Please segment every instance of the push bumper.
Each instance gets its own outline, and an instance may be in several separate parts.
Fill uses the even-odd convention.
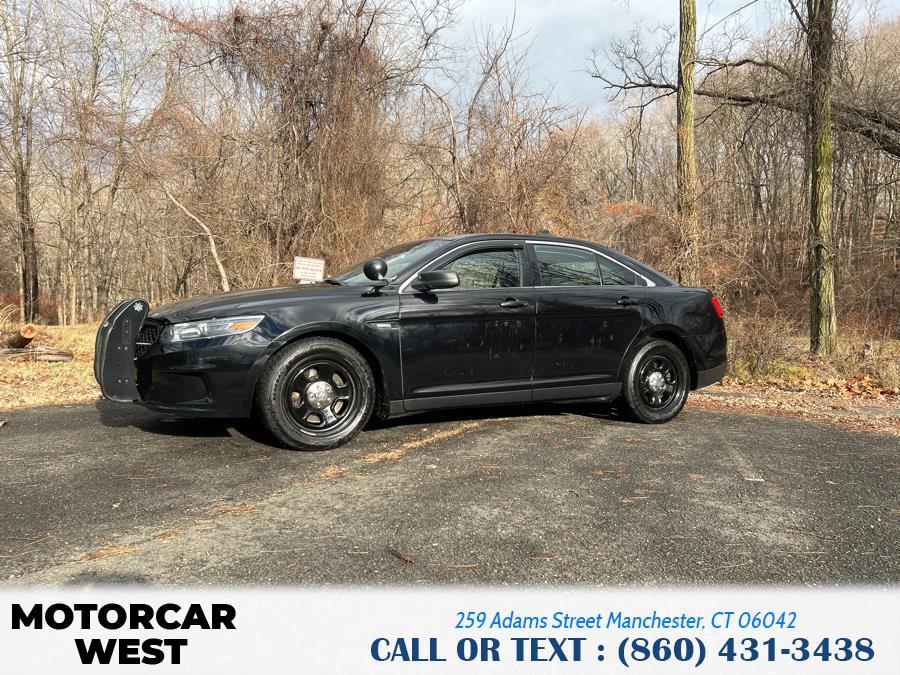
[[[136,341],[148,313],[148,303],[140,298],[122,302],[112,310],[98,329],[95,344],[94,374],[103,394],[107,399],[123,402],[131,402],[139,399],[135,360],[135,349]]]

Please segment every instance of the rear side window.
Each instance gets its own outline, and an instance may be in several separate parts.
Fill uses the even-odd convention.
[[[512,249],[502,250],[475,251],[462,256],[445,265],[440,269],[456,272],[460,280],[459,289],[470,289],[516,287],[520,286],[520,267],[518,251]]]
[[[640,285],[645,285],[639,277],[635,273],[624,267],[602,256],[597,256],[601,270],[603,285],[625,285],[629,286]]]
[[[598,285],[602,283],[597,258],[592,252],[567,246],[535,245],[534,249],[538,264],[540,277],[540,285],[545,286],[567,286]]]

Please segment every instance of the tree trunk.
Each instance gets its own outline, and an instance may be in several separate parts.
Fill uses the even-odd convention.
[[[832,28],[833,0],[808,0],[808,46],[811,76],[809,126],[810,148],[810,255],[809,266],[811,297],[810,332],[810,348],[812,352],[832,353],[836,347],[837,331],[835,300],[835,256],[832,238],[832,152],[831,129],[831,82],[833,39]]]
[[[38,332],[37,327],[32,324],[26,324],[20,328],[18,332],[7,335],[3,337],[0,343],[11,349],[21,349],[26,347],[36,336]]]
[[[219,254],[216,242],[215,237],[210,229],[205,223],[182,204],[171,192],[167,187],[164,187],[165,194],[171,202],[193,221],[202,229],[207,238],[210,252],[219,274],[221,289],[226,292],[230,291],[230,286],[227,274]]]
[[[679,281],[691,285],[697,284],[699,226],[696,200],[697,196],[697,166],[694,136],[694,85],[696,38],[696,0],[680,0],[680,23],[676,121],[677,125],[677,208],[680,242],[677,267]]]
[[[14,164],[14,184],[16,208],[16,212],[19,228],[19,240],[22,265],[20,271],[20,286],[22,293],[20,304],[24,321],[31,322],[37,320],[39,298],[38,259],[35,230],[30,203],[30,184],[28,172],[23,161],[17,158]]]

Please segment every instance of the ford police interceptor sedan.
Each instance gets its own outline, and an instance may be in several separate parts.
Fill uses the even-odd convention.
[[[177,302],[150,312],[146,300],[123,301],[105,319],[96,338],[95,374],[106,398],[184,416],[257,417],[280,442],[294,449],[328,449],[348,441],[363,429],[372,415],[391,417],[425,410],[570,399],[619,400],[638,422],[663,423],[679,414],[691,390],[719,381],[726,367],[726,337],[720,302],[709,289],[684,287],[650,267],[606,247],[579,240],[530,235],[475,235],[427,239],[399,245],[317,284],[238,291]]]

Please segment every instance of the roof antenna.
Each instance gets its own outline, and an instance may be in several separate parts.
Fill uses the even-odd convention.
[[[536,234],[539,236],[551,236],[551,232],[549,228],[550,227],[542,227]]]

